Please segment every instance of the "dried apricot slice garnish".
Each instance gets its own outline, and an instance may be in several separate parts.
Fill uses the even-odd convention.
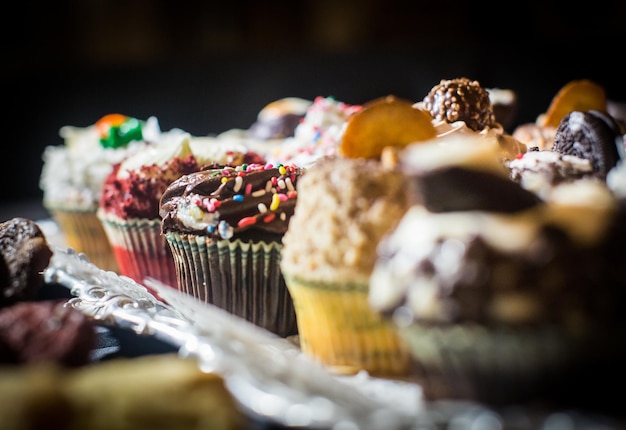
[[[600,85],[590,80],[583,79],[571,81],[561,88],[554,97],[545,115],[543,125],[547,126],[558,127],[562,119],[568,114],[573,111],[580,111],[585,112],[589,110],[598,110],[604,112],[607,110],[607,100],[604,88]]]
[[[414,107],[410,101],[390,95],[376,99],[364,104],[361,110],[357,111],[348,118],[346,126],[339,148],[339,153],[345,157],[354,158],[380,158],[383,150],[386,146],[404,147],[413,142],[428,140],[436,137],[436,131],[432,123],[432,116],[427,112]]]

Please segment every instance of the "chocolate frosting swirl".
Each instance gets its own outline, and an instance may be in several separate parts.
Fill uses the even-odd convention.
[[[162,219],[162,231],[166,233],[172,231],[211,236],[216,239],[230,239],[234,237],[254,237],[254,233],[282,235],[286,232],[289,221],[294,212],[297,194],[296,187],[299,176],[305,171],[301,168],[291,165],[277,165],[250,164],[241,166],[220,165],[186,175],[173,182],[164,193],[160,202],[160,215]]]

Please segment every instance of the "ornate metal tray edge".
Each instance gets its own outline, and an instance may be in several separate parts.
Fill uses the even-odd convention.
[[[72,296],[67,303],[103,324],[129,329],[139,334],[150,335],[173,344],[182,356],[196,358],[201,369],[218,373],[223,376],[227,387],[241,407],[252,416],[287,427],[318,429],[373,430],[384,429],[439,430],[449,429],[460,430],[480,428],[522,430],[540,428],[605,429],[623,428],[608,417],[592,417],[572,411],[555,411],[538,415],[522,408],[498,411],[476,403],[456,401],[423,402],[419,384],[375,378],[363,373],[352,376],[337,376],[310,360],[292,343],[212,305],[201,303],[192,297],[153,279],[147,279],[146,284],[158,295],[159,299],[146,288],[129,278],[105,271],[90,263],[86,256],[71,249],[56,248],[51,262],[44,274],[46,282],[59,284],[68,288]]]
[[[152,279],[147,279],[146,283],[161,299],[156,298],[148,289],[129,278],[105,271],[90,263],[87,257],[69,248],[65,250],[57,248],[44,275],[46,282],[60,284],[70,289],[72,297],[67,303],[101,323],[134,330],[138,334],[152,335],[175,345],[181,355],[195,357],[203,370],[216,372],[222,375],[228,388],[240,405],[250,413],[287,427],[312,428],[335,428],[340,425],[355,429],[412,428],[419,422],[423,428],[434,428],[441,416],[430,417],[421,407],[421,391],[418,385],[405,382],[373,378],[366,374],[351,376],[336,376],[303,355],[294,344],[214,306],[202,303],[190,296]]]

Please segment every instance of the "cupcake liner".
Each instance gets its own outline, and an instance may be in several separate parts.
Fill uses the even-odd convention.
[[[292,300],[279,267],[282,244],[278,242],[243,242],[239,240],[222,240],[214,241],[204,236],[168,232],[165,236],[173,254],[180,289],[206,303],[210,303],[283,337],[297,334],[297,323]]]
[[[298,322],[300,345],[303,352],[339,373],[355,373],[362,370],[376,376],[403,376],[408,373],[410,362],[409,352],[397,334],[393,326],[370,308],[368,302],[368,283],[338,283],[310,282],[299,276],[285,274],[286,282],[294,302]]]
[[[63,236],[67,245],[77,251],[85,254],[93,264],[104,270],[115,271],[119,270],[115,256],[101,222],[97,216],[96,211],[79,211],[54,208],[55,209],[48,209],[51,215],[63,233]]]
[[[176,270],[171,252],[164,237],[161,232],[161,219],[133,219],[125,220],[99,212],[99,217],[110,242],[119,267],[119,273],[132,279],[143,285],[145,277],[151,277],[167,285],[177,288]]]
[[[416,365],[417,382],[421,385],[426,399],[469,399],[492,404],[507,404],[545,398],[557,398],[563,395],[564,387],[573,387],[573,376],[584,370],[585,363],[589,362],[590,355],[600,350],[577,338],[568,336],[562,331],[550,327],[527,329],[503,328],[488,329],[482,326],[466,324],[443,327],[415,324],[398,327],[398,333],[410,350]]]

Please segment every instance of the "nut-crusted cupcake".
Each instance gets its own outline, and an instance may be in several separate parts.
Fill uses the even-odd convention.
[[[469,399],[498,405],[539,401],[546,401],[561,405],[588,404],[600,398],[601,386],[616,375],[622,375],[624,323],[624,271],[618,268],[618,251],[624,239],[623,217],[612,194],[601,181],[585,179],[557,186],[548,201],[543,201],[502,174],[491,174],[486,182],[485,170],[467,159],[451,161],[450,165],[435,165],[430,169],[415,169],[416,162],[427,167],[424,154],[432,148],[424,145],[407,147],[411,154],[401,157],[401,169],[422,187],[435,186],[422,178],[443,180],[464,170],[463,181],[447,180],[456,190],[437,196],[444,200],[463,195],[469,196],[460,204],[456,201],[435,205],[439,210],[433,211],[422,205],[412,206],[394,230],[381,241],[371,278],[369,302],[373,309],[395,324],[401,337],[410,348],[415,364],[414,371],[427,399]],[[452,148],[441,145],[443,155]],[[424,193],[434,199],[437,193]]]
[[[293,165],[256,164],[213,166],[184,176],[172,183],[163,194],[160,204],[160,215],[162,219],[162,230],[173,255],[179,288],[203,301],[215,305],[283,337],[294,335],[298,332],[293,303],[280,269],[282,240],[294,211],[298,194],[297,188],[302,169]]]
[[[281,267],[294,302],[298,324],[300,345],[304,353],[336,372],[349,373],[364,370],[374,375],[399,376],[406,374],[409,364],[408,352],[390,325],[368,307],[367,299],[369,287],[368,281],[376,256],[375,248],[380,239],[400,218],[408,206],[403,178],[399,172],[384,167],[380,160],[373,159],[333,157],[322,159],[309,168],[299,183],[299,195],[294,214],[284,238]]]

